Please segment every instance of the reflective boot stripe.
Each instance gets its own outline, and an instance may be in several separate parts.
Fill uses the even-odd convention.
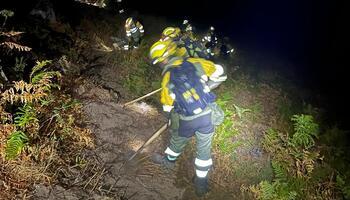
[[[195,160],[195,164],[196,172],[198,171],[199,174],[204,174],[205,171],[207,173],[210,169],[213,163],[212,160],[213,159],[203,160],[196,158]]]
[[[171,156],[176,157],[180,155],[180,153],[177,153],[173,151],[168,147],[167,148],[165,151],[165,154],[167,154]]]
[[[167,159],[170,161],[174,161],[178,158],[177,157],[169,155],[167,155]]]
[[[211,158],[207,160],[203,160],[196,158],[195,161],[195,165],[199,167],[210,167],[213,163]]]
[[[196,170],[196,176],[200,178],[205,178],[207,175],[209,170],[205,171],[200,170]]]

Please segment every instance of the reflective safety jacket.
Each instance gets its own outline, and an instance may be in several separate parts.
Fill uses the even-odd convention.
[[[183,45],[186,49],[190,57],[199,58],[209,59],[210,57],[205,48],[200,41],[194,40],[193,40],[189,37],[183,37],[182,39]]]
[[[184,36],[171,39],[177,44],[178,48],[178,49],[175,55],[175,56],[184,58],[189,57],[200,58],[209,59],[210,57],[205,48],[200,41],[194,40],[189,37],[186,35],[184,35]]]
[[[177,99],[172,91],[170,83],[171,73],[171,68],[182,67],[185,61],[187,65],[189,63],[196,68],[196,74],[200,77],[202,82],[206,84],[205,88],[208,92],[216,87],[221,83],[227,79],[227,77],[224,73],[224,70],[222,66],[201,58],[187,58],[173,57],[164,67],[162,75],[163,76],[161,86],[162,86],[161,97],[161,102],[163,105],[163,111],[169,112],[173,109]]]
[[[204,45],[206,48],[206,52],[212,56],[216,55],[215,54],[215,51],[214,53],[216,46],[217,48],[219,44],[218,43],[218,39],[214,32],[213,31],[209,31],[203,38],[202,41]]]
[[[126,24],[125,26],[126,34],[127,37],[132,37],[130,36],[137,34],[137,32],[138,34],[139,32],[141,37],[144,33],[143,25],[139,22],[137,21],[130,24],[131,25]]]

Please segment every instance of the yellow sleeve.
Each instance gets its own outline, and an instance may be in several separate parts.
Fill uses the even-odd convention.
[[[208,60],[200,58],[188,58],[187,61],[188,61],[196,66],[196,67],[200,67],[206,76],[210,77],[216,70],[215,64],[212,62]]]
[[[170,72],[166,72],[164,76],[163,77],[161,85],[162,89],[161,94],[161,98],[160,100],[163,105],[168,106],[173,106],[174,102],[174,99],[170,96],[170,92],[168,86],[168,84],[170,80]]]
[[[139,29],[143,29],[143,25],[139,22],[137,22],[136,25]]]
[[[189,57],[188,53],[185,47],[180,47],[182,48],[177,48],[177,49],[174,55],[178,57]]]

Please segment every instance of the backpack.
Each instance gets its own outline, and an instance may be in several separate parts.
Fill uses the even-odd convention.
[[[216,98],[215,94],[211,92],[207,85],[201,79],[194,65],[189,62],[185,60],[181,65],[172,67],[167,70],[170,71],[170,78],[168,87],[171,92],[175,94],[175,101],[174,106],[175,112],[185,116],[192,116],[198,114],[204,110],[209,104],[214,102]]]

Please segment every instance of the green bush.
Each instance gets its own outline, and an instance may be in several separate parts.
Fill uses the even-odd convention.
[[[265,200],[278,200],[301,199],[328,199],[336,197],[336,188],[332,187],[324,188],[324,185],[331,185],[333,184],[331,179],[329,179],[330,171],[320,173],[322,168],[321,157],[318,150],[315,147],[315,139],[318,134],[318,124],[314,122],[313,116],[308,115],[295,115],[291,118],[294,128],[294,132],[290,134],[271,129],[267,131],[263,141],[263,148],[272,155],[272,166],[274,174],[274,178],[271,182],[263,181],[260,184],[250,187],[250,191],[253,193],[256,199]],[[345,192],[347,191],[347,187],[343,187]],[[318,175],[317,179],[313,177]]]

